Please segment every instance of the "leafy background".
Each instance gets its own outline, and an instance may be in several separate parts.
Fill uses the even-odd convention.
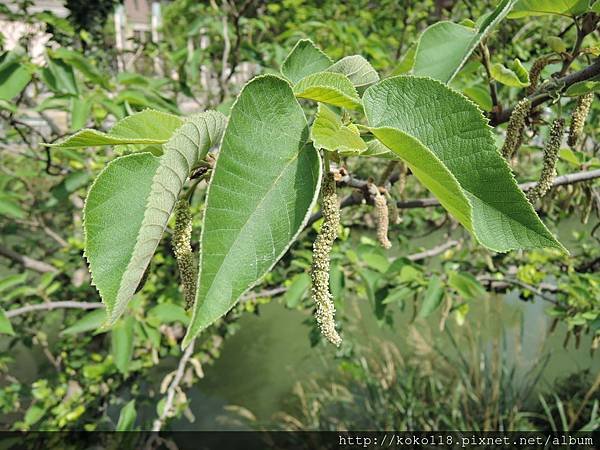
[[[110,147],[72,149],[43,147],[85,126],[107,131],[119,119],[146,108],[186,115],[212,108],[227,114],[244,81],[245,67],[255,74],[276,72],[297,40],[309,37],[333,59],[361,53],[383,77],[408,72],[418,37],[430,25],[446,20],[471,28],[496,2],[422,1],[361,1],[202,2],[177,0],[163,5],[162,40],[134,42],[133,63],[119,72],[111,12],[116,2],[104,1],[91,12],[85,2],[67,1],[71,14],[66,20],[48,13],[26,14],[27,0],[11,11],[2,5],[3,17],[38,26],[50,36],[45,54],[31,57],[32,34],[23,36],[15,49],[4,46],[0,62],[0,309],[0,426],[4,429],[147,429],[157,426],[175,429],[383,429],[597,429],[600,379],[597,353],[600,329],[598,182],[592,181],[554,188],[535,208],[569,251],[532,250],[498,254],[483,249],[439,207],[402,209],[400,223],[391,225],[392,251],[383,251],[375,240],[373,208],[356,201],[342,212],[343,229],[334,250],[331,283],[345,342],[338,351],[321,342],[308,293],[311,244],[320,223],[314,222],[255,290],[244,297],[234,310],[203,333],[193,352],[183,355],[180,344],[190,319],[184,310],[175,261],[167,237],[160,242],[144,287],[133,299],[126,315],[111,331],[97,331],[104,318],[83,257],[82,204],[94,178],[116,154]],[[568,11],[553,11],[553,2],[523,0],[487,39],[490,75],[476,51],[450,84],[491,114],[495,103],[512,106],[527,88],[523,72],[541,55],[554,59],[543,71],[543,80],[562,69],[595,5],[573,2]],[[527,138],[512,167],[519,181],[537,180],[541,166],[541,151],[550,121],[558,115],[568,117],[576,102],[565,97],[553,105],[544,104],[530,125]],[[585,128],[585,138],[577,148],[561,148],[558,172],[562,174],[598,169],[598,104],[596,100]],[[597,58],[600,40],[594,27],[579,44],[579,57],[568,63],[566,71],[579,71]],[[358,179],[382,177],[388,163],[347,159],[348,170]],[[392,194],[400,201],[429,197],[427,191],[410,175],[403,190],[396,184]],[[199,237],[203,194],[193,198],[194,236]],[[75,302],[70,309],[30,309],[34,306],[61,301]],[[498,148],[505,134],[505,124],[494,128]],[[183,360],[178,389],[170,389]]]

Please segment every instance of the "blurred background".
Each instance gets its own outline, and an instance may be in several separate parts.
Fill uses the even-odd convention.
[[[496,6],[494,1],[454,0],[337,1],[323,0],[241,1],[43,0],[2,2],[0,12],[0,430],[80,430],[147,429],[157,426],[177,430],[281,429],[286,430],[391,429],[404,430],[597,430],[600,426],[600,359],[595,351],[600,344],[600,199],[597,180],[557,187],[537,205],[539,215],[572,254],[546,250],[494,254],[482,248],[440,207],[407,207],[399,210],[399,220],[390,226],[391,251],[385,251],[377,244],[372,206],[362,204],[342,210],[343,231],[334,249],[331,283],[345,344],[338,350],[323,342],[313,320],[309,288],[310,248],[320,221],[310,226],[260,285],[224,318],[203,333],[174,393],[173,410],[163,415],[166,396],[182,357],[180,343],[188,320],[168,236],[158,248],[146,283],[131,303],[127,317],[113,331],[97,332],[104,314],[83,257],[82,210],[89,184],[115,154],[112,148],[54,149],[43,147],[85,127],[107,130],[118,120],[146,108],[184,115],[213,108],[226,114],[243,84],[257,74],[276,72],[297,39],[309,37],[333,59],[361,53],[383,77],[409,72],[417,38],[426,27],[443,19],[470,25]],[[559,70],[562,56],[572,48],[584,17],[547,16],[504,20],[486,41],[493,62],[507,64],[517,57],[527,69],[543,54],[557,58],[541,74],[546,79]],[[524,93],[524,87],[489,79],[477,51],[451,84],[489,113],[492,109],[491,85],[503,104],[512,106]],[[513,167],[519,182],[536,181],[542,164],[541,151],[550,121],[559,113],[568,118],[575,102],[564,98],[559,108],[544,106],[528,126],[527,137]],[[584,138],[576,148],[561,148],[558,175],[599,168],[599,103],[595,101],[586,125]],[[399,173],[389,192],[401,202],[430,196],[411,176]],[[343,163],[357,178],[390,176],[388,164],[348,160]],[[579,45],[582,56],[570,68],[579,70],[600,53],[597,28]],[[198,240],[203,195],[194,196],[195,236]],[[505,125],[493,129],[501,146]],[[71,307],[52,305],[72,301]]]

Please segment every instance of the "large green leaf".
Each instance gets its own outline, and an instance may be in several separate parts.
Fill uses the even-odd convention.
[[[83,129],[61,141],[47,146],[59,148],[84,148],[93,146],[137,144],[144,146],[155,144],[163,144],[167,142],[175,130],[182,125],[183,120],[175,115],[153,110],[147,109],[120,120],[107,134],[93,129]]]
[[[361,105],[359,96],[352,82],[344,75],[340,73],[330,72],[320,72],[309,75],[298,82],[294,87],[294,92],[297,97],[308,99],[350,109],[359,109]]]
[[[109,326],[114,323],[122,313],[135,291],[161,238],[180,193],[191,170],[206,154],[209,149],[220,141],[227,120],[222,114],[210,111],[190,117],[173,135],[164,146],[164,153],[159,159],[148,153],[137,153],[119,158],[110,163],[98,177],[89,192],[85,208],[86,253],[93,279],[107,308]]]
[[[310,74],[326,70],[332,64],[332,60],[324,53],[313,44],[313,42],[307,39],[303,39],[298,41],[290,53],[283,62],[281,69],[281,73],[294,84]]]
[[[462,95],[431,79],[412,77],[395,77],[383,81],[367,89],[363,99],[365,110],[374,135],[408,164],[416,177],[436,195],[442,205],[447,209],[468,229],[472,232],[481,244],[493,250],[502,252],[518,248],[553,247],[563,249],[537,216],[516,183],[507,164],[495,147],[495,142],[486,120],[477,107]]]
[[[323,104],[319,104],[316,116],[311,127],[311,138],[315,147],[331,151],[354,152],[366,151],[367,145],[362,139],[359,132],[353,127],[344,125],[337,114]]]
[[[321,175],[321,169],[319,157],[313,146],[308,144],[308,128],[306,118],[288,83],[277,77],[268,75],[256,78],[245,86],[233,107],[208,192],[201,241],[201,257],[198,290],[191,324],[184,340],[184,346],[189,344],[197,334],[231,309],[241,295],[255,284],[284,254],[306,222],[316,198]]]
[[[487,15],[477,28],[471,28],[447,21],[442,21],[430,26],[421,34],[416,51],[413,74],[417,76],[428,76],[446,83],[450,82],[458,72],[481,41],[508,13],[514,4],[515,0],[502,0],[491,14]]]
[[[379,76],[375,70],[365,58],[359,55],[352,55],[341,59],[329,67],[326,71],[340,73],[348,77],[355,87],[360,87],[369,85],[379,81]]]
[[[590,4],[589,0],[520,0],[515,5],[512,12],[509,14],[509,18],[520,18],[530,16],[534,16],[550,14],[569,15],[573,16],[584,13],[588,10]]]

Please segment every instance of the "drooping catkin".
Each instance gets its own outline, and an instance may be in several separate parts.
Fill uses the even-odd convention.
[[[556,175],[556,163],[558,158],[558,154],[562,140],[564,127],[564,119],[560,118],[553,121],[547,142],[544,148],[543,166],[539,181],[527,194],[528,199],[532,203],[546,194],[552,186]]]
[[[186,307],[187,310],[193,305],[195,297],[197,280],[197,270],[195,257],[193,253],[191,245],[192,223],[192,217],[189,203],[185,198],[177,202],[175,208],[175,227],[172,239],[172,246],[178,265]]]
[[[538,58],[533,64],[530,70],[529,75],[530,84],[527,89],[527,95],[532,95],[535,91],[539,84],[540,75],[542,71],[548,64],[550,60],[547,58]]]
[[[531,102],[528,98],[524,98],[516,104],[510,117],[506,133],[506,137],[501,152],[505,159],[510,160],[518,149],[521,144],[525,125],[525,121],[531,110]]]
[[[313,300],[316,306],[315,316],[322,334],[327,340],[336,346],[341,345],[341,339],[335,328],[335,308],[329,286],[330,268],[330,254],[337,235],[340,222],[340,213],[334,177],[330,172],[323,176],[321,193],[322,197],[322,205],[323,223],[313,245],[313,260],[310,274],[312,283],[311,291]]]
[[[578,97],[576,106],[573,112],[570,127],[567,144],[572,148],[576,146],[582,134],[585,122],[589,113],[592,102],[594,98],[594,93],[591,92]]]
[[[373,198],[376,216],[377,230],[377,237],[380,244],[383,248],[387,249],[391,248],[392,245],[388,238],[389,220],[389,212],[386,197],[380,191],[377,186],[373,184],[369,184],[369,192]]]

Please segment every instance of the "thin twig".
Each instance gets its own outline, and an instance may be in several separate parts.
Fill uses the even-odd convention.
[[[55,272],[59,271],[55,267],[45,262],[36,260],[27,256],[22,255],[10,249],[0,246],[0,255],[5,257],[21,265],[27,269],[31,269],[40,273]]]
[[[57,309],[82,309],[84,310],[104,308],[104,304],[100,303],[90,302],[68,301],[58,301],[56,302],[48,302],[37,304],[26,305],[22,307],[6,311],[5,314],[7,318],[11,318],[31,312],[52,310]]]
[[[172,410],[176,392],[178,389],[185,372],[186,366],[193,353],[194,349],[195,341],[193,341],[188,345],[179,362],[175,376],[167,389],[167,397],[162,412],[158,418],[154,421],[152,429],[153,432],[157,432],[161,430],[166,420],[170,415]]]

